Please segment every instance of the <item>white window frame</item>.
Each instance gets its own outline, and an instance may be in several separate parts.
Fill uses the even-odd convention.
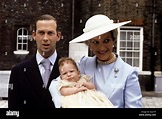
[[[121,53],[122,52],[126,52],[126,54],[130,52],[138,53],[139,51],[139,58],[136,57],[130,57],[128,58],[132,60],[132,64],[129,64],[133,66],[133,62],[135,58],[137,58],[139,61],[138,66],[134,66],[138,68],[138,71],[142,71],[143,57],[143,27],[139,27],[127,26],[123,26],[119,28],[118,29],[117,45],[117,52],[121,57],[121,58],[123,57]],[[130,50],[121,50],[121,45],[120,47],[121,40],[121,36],[120,38],[121,32],[126,32],[126,35],[128,31],[129,32],[132,32],[133,34],[132,40],[132,44],[136,43],[134,41],[133,43],[135,36],[134,38],[134,33],[137,32],[139,32],[139,50],[136,50],[135,47]],[[127,40],[127,36],[126,37],[125,42],[127,42],[126,44],[128,43]],[[123,59],[125,62],[124,58]],[[131,41],[130,39],[129,41]],[[127,58],[126,56],[125,58]]]
[[[28,31],[26,28],[22,27],[18,29],[17,32],[17,38],[16,47],[16,51],[14,51],[14,54],[28,54],[29,53],[28,48],[28,42],[29,38]],[[26,34],[23,32],[26,31]],[[26,40],[25,42],[23,41]],[[25,44],[25,49],[24,47]],[[20,33],[21,31],[21,35]],[[20,49],[19,47],[20,45]]]

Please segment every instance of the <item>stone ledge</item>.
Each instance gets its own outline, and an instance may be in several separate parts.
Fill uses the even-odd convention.
[[[162,93],[157,93],[154,91],[142,91],[142,96],[145,97],[162,97]]]

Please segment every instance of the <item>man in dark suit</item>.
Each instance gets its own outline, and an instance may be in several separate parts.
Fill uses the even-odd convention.
[[[33,32],[33,38],[36,42],[37,46],[37,51],[35,55],[30,59],[26,61],[24,61],[18,64],[12,68],[10,77],[9,84],[13,86],[13,88],[9,88],[8,93],[8,107],[11,108],[53,108],[55,107],[53,101],[52,103],[52,98],[48,89],[50,84],[52,80],[53,79],[57,78],[60,74],[59,75],[58,64],[59,56],[57,55],[56,48],[56,43],[60,40],[61,36],[61,34],[59,31],[58,32],[56,19],[52,16],[47,14],[41,16],[36,20],[35,29]],[[50,66],[51,73],[49,78],[47,81],[47,86],[43,81],[43,75],[45,71],[42,62],[43,59],[47,59],[49,60],[51,65]]]

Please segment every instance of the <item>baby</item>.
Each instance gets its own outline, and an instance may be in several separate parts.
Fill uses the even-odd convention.
[[[103,93],[96,90],[94,84],[90,82],[91,78],[92,77],[83,74],[81,75],[76,63],[72,58],[66,57],[64,57],[59,60],[59,65],[60,77],[61,79],[59,83],[59,87],[58,90],[60,91],[61,97],[61,107],[64,108],[111,108],[115,107],[113,105]]]

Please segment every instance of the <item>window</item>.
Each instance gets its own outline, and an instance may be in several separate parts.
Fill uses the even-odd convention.
[[[18,29],[17,32],[17,40],[16,47],[16,51],[14,51],[14,54],[28,54],[29,53],[28,48],[28,40],[29,40],[28,36],[29,38],[28,34],[28,30],[26,28],[22,27]]]
[[[117,52],[121,57],[124,61],[133,66],[137,67],[139,71],[142,71],[142,61],[143,53],[142,55],[143,49],[143,28],[141,27],[121,27],[118,29],[119,35],[118,33],[117,48]]]

